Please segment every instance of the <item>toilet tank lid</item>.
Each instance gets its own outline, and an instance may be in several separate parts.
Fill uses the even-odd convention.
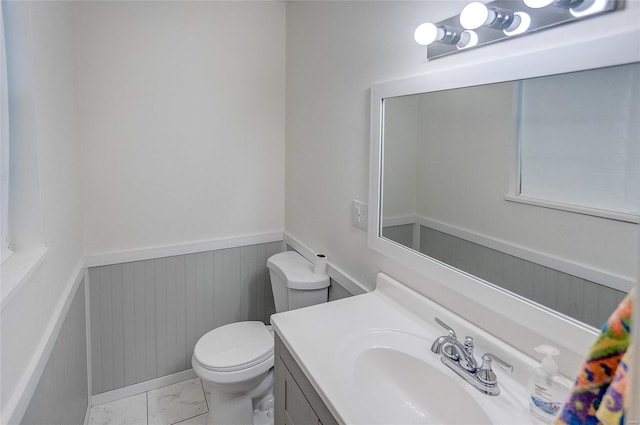
[[[269,258],[267,262],[267,267],[271,270],[279,275],[287,284],[288,288],[300,290],[313,290],[327,288],[330,284],[329,276],[325,274],[315,274],[313,264],[307,260],[301,255],[295,251],[286,251],[274,255]]]

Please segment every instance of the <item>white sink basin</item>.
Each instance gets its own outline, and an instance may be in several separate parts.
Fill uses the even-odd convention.
[[[526,382],[535,363],[533,360],[423,296],[419,295],[385,275],[379,274],[376,291],[334,302],[273,315],[271,322],[279,335],[339,424],[424,424],[525,425],[534,423],[528,411],[528,396]],[[479,391],[442,363],[439,356],[430,351],[433,341],[447,332],[434,322],[434,317],[438,317],[457,331],[459,339],[469,334],[475,338],[476,359],[486,352],[491,352],[514,366],[514,373],[510,374],[498,368],[496,372],[501,392],[498,396],[489,396]]]
[[[351,397],[358,398],[357,402],[372,406],[363,412],[362,422],[373,424],[389,424],[393,423],[412,424],[490,424],[491,420],[468,390],[477,391],[466,384],[468,389],[455,379],[445,373],[447,369],[429,349],[431,342],[421,337],[401,332],[388,330],[368,332],[343,346],[347,351],[342,361],[338,361],[335,370],[342,375],[345,393]]]

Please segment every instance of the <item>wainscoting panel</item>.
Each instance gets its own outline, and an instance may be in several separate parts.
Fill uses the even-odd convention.
[[[97,394],[186,370],[191,367],[191,358],[195,344],[200,337],[211,329],[240,320],[260,320],[266,323],[275,310],[266,263],[268,257],[285,249],[281,241],[262,244],[118,264],[89,268],[91,338],[92,394]]]
[[[510,255],[421,225],[420,230],[420,242],[421,252],[425,254],[515,293],[558,311],[599,329],[626,294],[624,292]]]
[[[334,301],[345,298],[353,296],[353,294],[346,289],[335,281],[336,280],[331,279],[331,284],[329,288],[328,297],[328,301]]]
[[[405,246],[410,247],[414,246],[414,241],[413,243],[414,236],[413,232],[414,226],[413,222],[412,224],[407,224],[384,227],[382,232],[382,236],[398,243]]]
[[[83,424],[88,403],[87,350],[84,281],[79,284],[42,375],[21,422],[24,425],[48,425]]]

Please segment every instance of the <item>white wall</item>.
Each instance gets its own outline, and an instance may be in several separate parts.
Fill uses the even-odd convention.
[[[86,214],[86,250],[88,255],[186,243],[250,234],[277,232],[283,229],[285,32],[283,2],[165,2],[81,2],[77,4],[78,17],[79,87],[82,117],[84,207]]]
[[[77,130],[78,109],[75,46],[75,10],[71,2],[3,2],[8,51],[9,83],[13,89],[10,95],[11,135],[12,153],[12,172],[10,213],[16,226],[10,230],[17,252],[28,250],[42,244],[49,247],[46,257],[18,292],[3,306],[1,314],[1,383],[3,420],[13,396],[20,395],[41,354],[61,305],[66,302],[67,289],[76,277],[83,252],[80,176],[80,146]]]
[[[413,30],[425,18],[440,19],[453,14],[462,3],[436,2],[292,2],[287,4],[287,59],[285,231],[317,252],[327,252],[331,261],[348,272],[357,280],[370,287],[374,287],[376,271],[389,262],[367,248],[366,233],[351,226],[349,216],[351,199],[367,200],[369,148],[369,88],[374,83],[424,72],[426,68],[426,52],[413,42]],[[438,14],[427,13],[433,7],[445,9]]]
[[[283,231],[285,33],[284,2],[3,2],[10,67],[12,143],[11,233],[14,248],[21,253],[42,245],[50,247],[43,261],[10,299],[3,297],[1,328],[2,421],[19,419],[39,378],[80,275],[84,255]]]
[[[385,133],[384,156],[384,185],[383,189],[384,209],[382,213],[385,218],[405,217],[416,216],[416,191],[418,167],[419,163],[417,159],[420,102],[421,96],[407,96],[401,98],[385,100],[384,129]]]
[[[370,288],[374,286],[376,272],[384,271],[499,336],[519,335],[520,342],[529,345],[521,347],[531,353],[532,342],[544,337],[539,334],[528,334],[512,323],[508,323],[469,300],[454,293],[442,282],[436,282],[378,254],[368,248],[366,234],[351,226],[349,218],[351,198],[367,199],[368,185],[370,86],[376,83],[483,61],[489,58],[507,57],[524,51],[535,52],[548,46],[574,42],[637,27],[640,20],[640,2],[625,2],[625,9],[611,14],[427,62],[425,50],[413,41],[413,30],[424,21],[436,21],[458,14],[464,4],[460,2],[435,2],[296,2],[287,4],[287,59],[285,232],[317,252],[326,252],[334,265]],[[571,361],[574,367],[585,347],[571,347],[575,355]],[[568,49],[564,61],[571,61],[574,53]]]

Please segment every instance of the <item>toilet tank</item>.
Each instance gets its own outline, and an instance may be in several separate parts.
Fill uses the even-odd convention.
[[[267,262],[267,266],[270,272],[271,283],[276,312],[286,311],[326,302],[328,298],[328,288],[330,284],[329,276],[325,274],[314,274],[314,265],[294,250],[272,255]]]

